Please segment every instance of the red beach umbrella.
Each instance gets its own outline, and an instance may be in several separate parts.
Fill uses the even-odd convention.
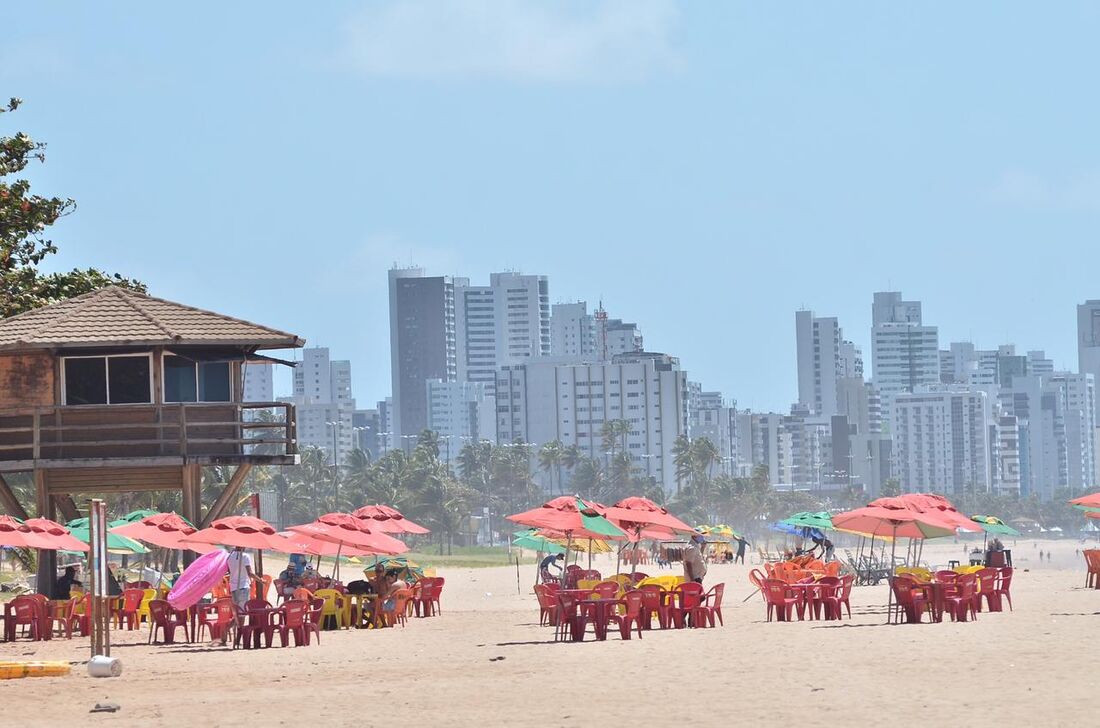
[[[291,550],[286,553],[294,553],[307,554],[313,556],[331,557],[338,556],[364,556],[371,555],[371,552],[363,551],[350,547],[346,547],[305,534],[288,531],[277,534],[285,539]]]
[[[110,528],[110,532],[140,541],[158,547],[170,549],[188,549],[201,553],[207,553],[215,549],[215,546],[195,543],[183,543],[183,540],[196,533],[197,529],[190,525],[180,516],[174,512],[157,514],[145,517],[138,521]]]
[[[1069,503],[1083,509],[1100,509],[1100,492],[1098,492],[1073,499],[1069,501]]]
[[[31,548],[47,550],[56,550],[56,545],[41,534],[34,531],[23,523],[8,515],[0,515],[0,546],[20,548]]]
[[[922,539],[954,535],[954,526],[941,519],[938,513],[923,513],[909,508],[887,508],[879,506],[867,506],[833,516],[831,521],[837,530],[850,532],[875,537]]]
[[[396,509],[389,506],[376,504],[362,507],[350,514],[357,518],[368,521],[371,529],[378,532],[387,533],[404,533],[421,535],[430,533],[430,530],[407,519]]]
[[[91,550],[88,544],[73,537],[68,529],[57,522],[44,518],[27,519],[24,524],[54,546],[48,547],[41,547],[46,549],[84,552]]]
[[[182,546],[189,549],[191,544],[200,544],[286,552],[287,541],[278,535],[273,527],[264,520],[249,516],[232,516],[214,521],[210,526],[181,539]]]
[[[601,518],[605,509],[597,504],[584,501],[575,496],[561,496],[531,510],[507,516],[507,520],[526,526],[554,531],[566,534],[574,538],[610,539],[621,540],[626,538],[626,534],[612,524]],[[586,527],[587,523],[601,524],[605,526],[605,530],[591,530]],[[581,511],[578,504],[585,509],[585,513]]]
[[[407,551],[408,547],[400,541],[384,533],[373,530],[366,520],[348,514],[331,513],[322,516],[311,523],[288,527],[288,531],[305,535],[340,546],[354,548],[364,552],[375,554],[395,555]]]
[[[603,515],[625,530],[633,530],[638,527],[655,526],[659,530],[689,532],[693,531],[692,527],[675,517],[664,508],[644,497],[628,497],[605,509]]]

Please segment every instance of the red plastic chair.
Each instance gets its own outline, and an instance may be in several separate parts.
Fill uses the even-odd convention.
[[[574,641],[581,641],[588,623],[586,611],[580,608],[579,600],[575,595],[567,593],[560,593],[556,595],[558,602],[558,623],[555,635],[555,641],[563,641],[567,639]]]
[[[622,600],[625,604],[625,613],[621,615],[610,615],[608,623],[616,622],[620,628],[621,639],[630,640],[632,626],[636,628],[640,640],[642,636],[642,616],[643,594],[639,591],[633,591],[626,594]]]
[[[934,575],[936,580],[945,583],[954,582],[959,575],[955,571],[949,570],[939,570],[941,571],[936,571]]]
[[[981,589],[974,595],[974,605],[977,612],[982,611],[982,601],[984,596],[989,611],[1001,611],[1000,599],[996,589],[996,583],[999,575],[998,570],[994,568],[987,567],[978,571],[974,574]]]
[[[840,607],[843,606],[847,611],[848,617],[851,618],[851,612],[850,597],[855,578],[855,575],[849,573],[840,578],[840,588],[837,593],[837,618],[841,618]]]
[[[669,606],[664,600],[664,590],[657,584],[648,584],[637,589],[636,593],[642,594],[642,623],[644,629],[652,629],[652,615],[657,616],[660,629],[667,629],[670,623],[670,615]]]
[[[240,625],[237,637],[237,642],[243,644],[245,649],[260,648],[261,638],[263,636],[265,647],[271,647],[275,633],[278,628],[278,617],[277,613],[266,612],[261,610],[271,609],[271,605],[264,599],[251,599],[245,603],[244,610],[241,615],[242,619],[246,618],[247,622]]]
[[[548,588],[546,584],[538,584],[534,588],[540,609],[540,626],[545,625],[557,625],[557,614],[558,606],[555,594]]]
[[[149,610],[151,618],[150,643],[156,644],[157,630],[161,631],[164,644],[171,644],[175,642],[175,633],[177,628],[183,627],[185,638],[188,638],[188,622],[186,612],[174,610],[166,600],[157,599],[149,602]]]
[[[235,633],[238,623],[238,611],[236,606],[230,598],[221,598],[210,605],[206,605],[199,614],[198,626],[200,642],[204,630],[209,630],[210,640],[216,640],[224,637],[228,638],[230,631]]]
[[[762,591],[767,607],[767,621],[771,622],[774,611],[777,621],[790,621],[794,608],[801,605],[801,598],[791,594],[788,584],[780,579],[764,579]]]
[[[291,635],[294,639],[295,647],[309,645],[310,641],[310,633],[314,629],[308,617],[308,606],[305,601],[291,599],[283,603],[283,616],[277,628],[282,648],[288,646]],[[320,633],[318,628],[318,644],[320,639]]]
[[[584,578],[582,575],[585,573],[585,570],[574,564],[573,564],[566,567],[564,571],[565,581],[565,587],[568,589],[575,589],[579,579]]]
[[[649,578],[649,575],[644,573],[635,571],[630,574],[630,577],[633,583],[637,583],[645,579]]]
[[[27,636],[29,628],[29,635],[32,640],[43,640],[46,626],[43,619],[44,615],[39,601],[28,595],[24,595],[15,598],[11,603],[12,613],[9,617],[10,623],[8,627],[9,634],[14,635],[16,628],[23,626],[23,635]]]
[[[1001,567],[999,570],[999,579],[995,591],[998,597],[1003,597],[1008,603],[1011,611],[1013,610],[1010,589],[1014,571],[1013,567]]]
[[[445,581],[443,577],[425,577],[418,582],[421,588],[420,593],[413,601],[417,616],[429,617],[441,613],[440,604],[440,596]]]
[[[699,614],[705,619],[711,627],[715,627],[715,618],[717,617],[718,623],[724,626],[721,610],[721,606],[724,592],[724,583],[720,583],[716,585],[704,596],[702,605],[698,609]]]
[[[841,618],[839,596],[842,586],[842,581],[838,577],[826,576],[817,581],[816,588],[817,593],[814,608],[814,619],[823,618],[827,620],[836,620]],[[818,613],[817,608],[820,607],[823,613]]]
[[[931,606],[924,593],[912,578],[903,575],[893,577],[890,581],[895,600],[892,617],[899,623],[903,614],[907,623],[918,623],[922,621],[923,614],[929,611]]]
[[[953,621],[967,621],[968,616],[977,619],[977,609],[974,603],[976,594],[976,579],[973,574],[960,576],[955,583],[955,590],[945,595],[945,600]]]
[[[90,594],[86,594],[82,597],[78,597],[69,614],[67,626],[68,633],[71,635],[75,626],[81,636],[88,636],[90,633],[90,602],[91,598]],[[77,610],[83,609],[82,613]]]
[[[676,586],[673,592],[673,603],[670,607],[671,620],[676,628],[683,628],[690,620],[692,628],[703,626],[693,614],[696,609],[701,606],[704,593],[702,585],[696,582],[686,582]]]
[[[124,590],[122,596],[122,603],[119,610],[116,614],[116,624],[120,629],[124,620],[128,630],[136,630],[139,625],[138,612],[144,597],[144,590],[135,588]]]
[[[321,627],[324,608],[324,599],[312,596],[309,600],[306,614],[307,618],[307,625],[311,633],[315,634],[320,645]]]
[[[51,633],[55,628],[60,635],[65,635],[68,640],[72,638],[71,618],[75,613],[78,604],[83,597],[74,597],[65,602],[49,602],[48,612],[47,612]]]

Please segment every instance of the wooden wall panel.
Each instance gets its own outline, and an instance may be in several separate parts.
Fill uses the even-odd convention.
[[[54,374],[54,358],[48,352],[35,353],[0,355],[0,409],[48,406],[55,405]]]

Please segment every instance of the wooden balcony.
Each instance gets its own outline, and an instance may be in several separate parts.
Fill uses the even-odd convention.
[[[0,472],[99,465],[125,466],[191,464],[297,464],[298,454],[294,405],[285,403],[183,403],[169,404],[62,406],[0,410]]]

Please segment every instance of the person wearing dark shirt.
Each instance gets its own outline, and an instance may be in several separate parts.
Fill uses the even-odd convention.
[[[63,575],[56,581],[55,594],[56,598],[61,599],[68,599],[72,586],[83,588],[83,583],[76,579],[76,567],[70,566],[65,569]]]
[[[743,565],[745,562],[746,547],[750,545],[746,538],[739,535],[734,538],[737,544],[737,552],[733,562],[736,563],[740,561]]]
[[[550,554],[542,559],[539,566],[540,574],[544,582],[549,582],[557,580],[561,574],[561,566],[556,562],[564,560],[564,554]],[[557,569],[556,575],[550,571],[551,565]]]

